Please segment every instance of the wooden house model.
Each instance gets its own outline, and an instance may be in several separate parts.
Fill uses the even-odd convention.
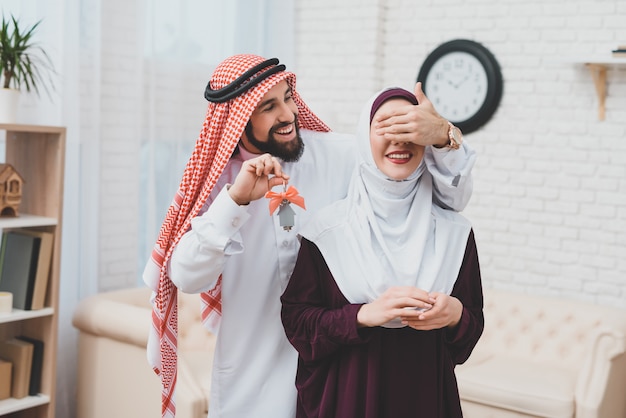
[[[18,216],[18,208],[21,202],[22,196],[22,188],[24,180],[20,174],[15,169],[12,165],[4,163],[0,164],[0,217],[14,217]]]

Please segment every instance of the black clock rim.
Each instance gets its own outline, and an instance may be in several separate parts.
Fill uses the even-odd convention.
[[[468,134],[477,130],[486,124],[494,114],[500,103],[503,91],[503,79],[500,66],[495,57],[486,47],[476,41],[465,39],[455,39],[444,43],[435,48],[427,57],[421,67],[417,79],[418,82],[422,82],[422,88],[425,93],[427,91],[426,78],[436,61],[446,54],[453,52],[465,52],[473,55],[484,67],[487,75],[487,93],[483,104],[480,108],[473,116],[468,119],[460,121],[449,120],[460,128],[464,134]]]

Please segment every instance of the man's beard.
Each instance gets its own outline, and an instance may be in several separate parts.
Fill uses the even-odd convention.
[[[249,142],[262,152],[267,153],[279,158],[285,162],[294,162],[298,161],[302,154],[304,149],[304,145],[296,122],[294,125],[296,132],[296,138],[286,143],[280,142],[274,137],[274,133],[278,130],[290,125],[290,123],[285,123],[277,125],[271,128],[268,134],[268,140],[264,142],[260,141],[254,136],[252,124],[249,121],[245,129],[246,136]]]

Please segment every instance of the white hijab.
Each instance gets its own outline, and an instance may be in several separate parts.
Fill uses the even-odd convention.
[[[370,114],[374,101],[385,89],[368,100],[361,113],[356,137],[360,158],[351,181],[347,197],[320,210],[308,225],[300,231],[300,235],[315,243],[320,250],[339,288],[350,303],[368,303],[376,299],[390,286],[414,286],[429,292],[439,292],[450,294],[459,273],[471,227],[470,223],[458,213],[440,208],[432,203],[432,178],[423,161],[412,175],[404,181],[389,180],[376,166],[371,152],[370,139]],[[399,321],[393,321],[384,326],[400,327]]]

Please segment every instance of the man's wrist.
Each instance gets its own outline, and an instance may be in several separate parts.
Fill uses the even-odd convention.
[[[446,142],[444,145],[440,146],[435,145],[435,147],[440,149],[445,147],[446,148],[454,150],[458,150],[461,146],[463,141],[463,136],[461,130],[450,122],[446,120]]]
[[[433,143],[433,147],[440,149],[446,147],[449,143],[449,136],[448,132],[449,128],[448,121],[442,118],[441,121],[440,126],[440,130],[441,134],[437,136],[439,140],[437,143]]]
[[[240,206],[245,206],[249,204],[251,202],[240,199],[231,189],[232,184],[226,184],[226,189],[230,197],[233,201],[235,203]]]

